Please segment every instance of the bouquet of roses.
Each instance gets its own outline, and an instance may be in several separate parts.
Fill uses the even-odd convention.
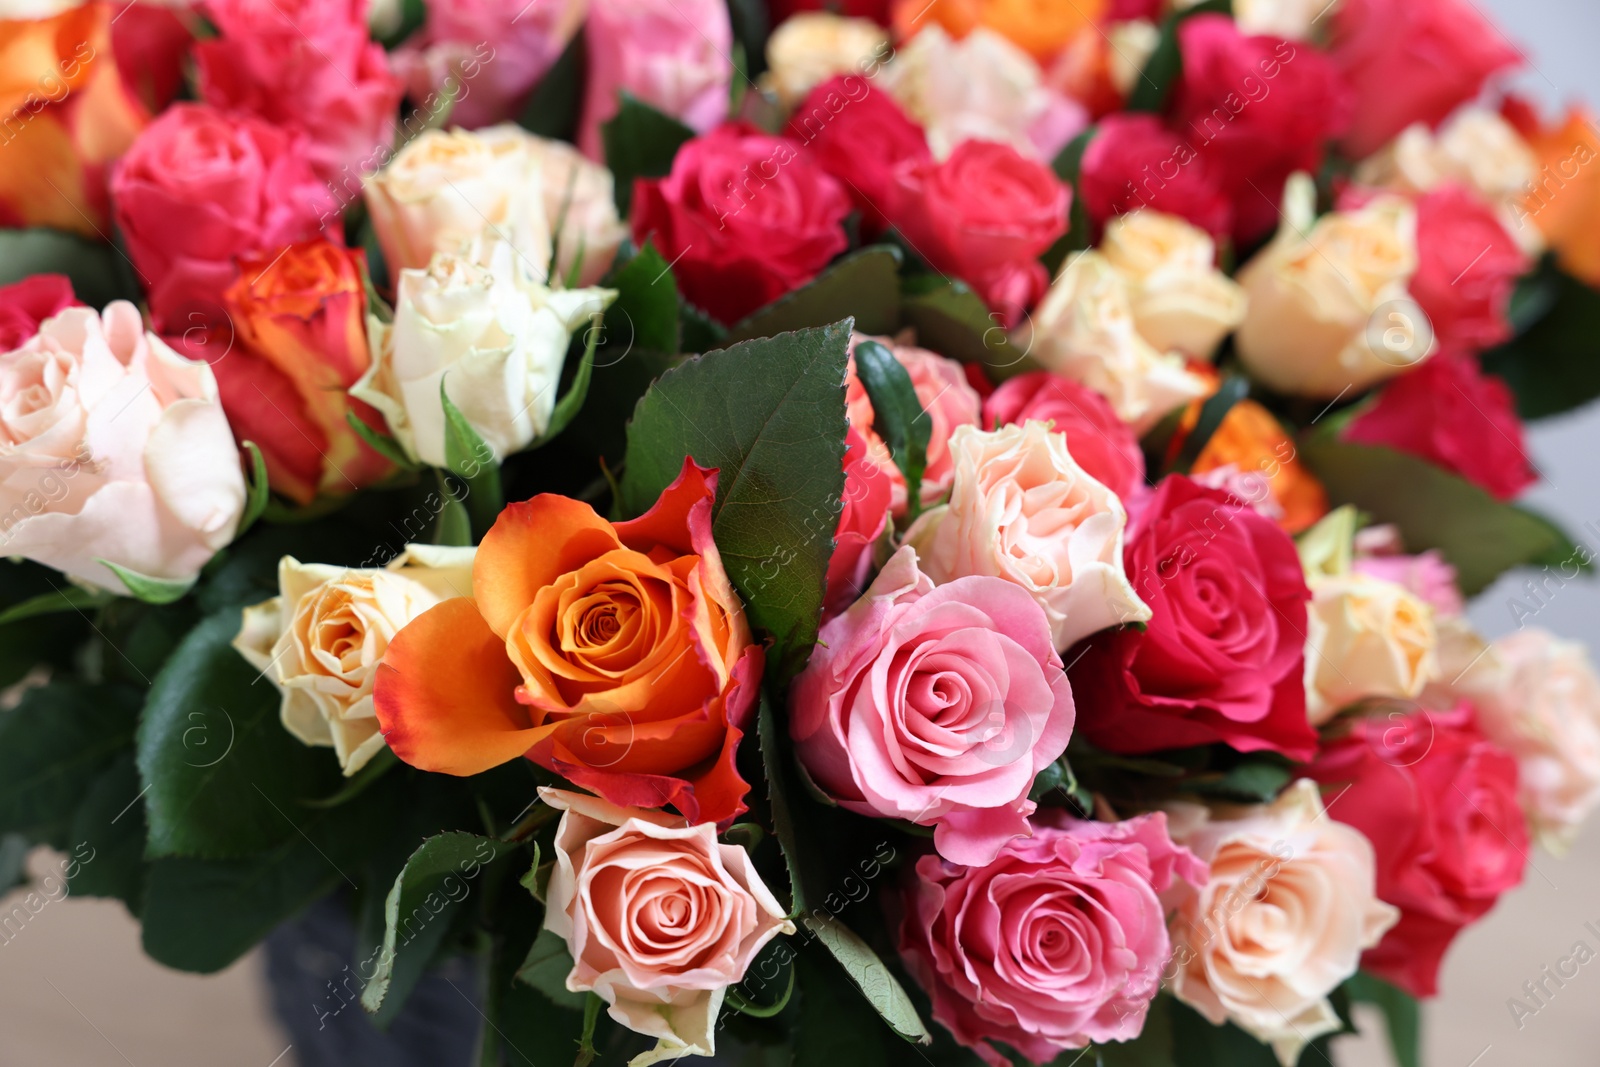
[[[1512,499],[1536,480],[1520,424],[1600,396],[1600,136],[1581,109],[1554,123],[1494,83],[1519,56],[1467,1],[849,0],[844,14],[738,0],[205,1],[196,7],[94,2],[0,23],[0,271],[0,684],[0,885],[17,885],[29,846],[71,851],[70,893],[124,900],[157,961],[210,973],[330,893],[347,908],[359,947],[341,987],[384,1023],[445,956],[482,964],[482,1064],[655,1063],[737,1051],[746,1064],[1293,1064],[1348,1030],[1353,1000],[1381,1007],[1402,1064],[1417,1063],[1417,1011],[1454,936],[1521,880],[1533,840],[1558,851],[1600,801],[1600,682],[1584,648],[1523,624],[1591,564],[1592,550]],[[1485,641],[1463,602],[1515,567],[1532,570],[1510,637]]]

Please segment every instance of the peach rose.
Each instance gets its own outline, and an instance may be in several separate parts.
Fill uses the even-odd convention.
[[[1295,445],[1276,418],[1263,406],[1247,397],[1232,406],[1196,459],[1190,471],[1198,480],[1209,474],[1227,469],[1255,487],[1242,497],[1255,508],[1268,513],[1287,532],[1295,535],[1315,525],[1330,509],[1324,485],[1299,461]]]
[[[1326,996],[1357,971],[1362,951],[1377,944],[1398,918],[1398,910],[1375,897],[1376,859],[1371,843],[1354,828],[1327,818],[1315,783],[1302,778],[1267,806],[1232,812],[1225,819],[1201,815],[1198,827],[1174,819],[1174,838],[1210,865],[1205,889],[1183,898],[1173,923],[1173,993],[1216,1025],[1230,1020],[1273,1048],[1282,1064],[1292,1067],[1306,1043],[1343,1025]]]
[[[955,470],[950,502],[919,517],[905,537],[917,549],[924,573],[938,585],[968,575],[993,575],[1023,586],[1045,610],[1056,649],[1066,649],[1080,639],[1107,627],[1150,619],[1150,609],[1138,598],[1125,573],[1122,544],[1128,516],[1115,494],[1085,473],[1068,451],[1066,435],[1051,431],[1045,423],[1031,421],[988,432],[969,426],[959,427],[950,440]]]
[[[1357,572],[1335,577],[1312,575],[1308,581],[1313,594],[1308,614],[1306,669],[1307,711],[1312,724],[1320,725],[1356,701],[1374,698],[1415,699],[1439,673],[1438,635],[1430,605],[1401,585]]]
[[[1135,327],[1157,350],[1177,350],[1195,359],[1210,360],[1221,341],[1245,319],[1246,299],[1242,288],[1215,267],[1216,247],[1211,235],[1180,218],[1147,209],[1122,215],[1108,223],[1098,251],[1128,279]]]
[[[775,936],[797,932],[741,846],[720,844],[710,823],[688,824],[659,812],[623,808],[583,794],[542,787],[543,802],[564,812],[554,841],[555,861],[547,891],[545,928],[566,941],[575,964],[565,983],[571,992],[593,991],[609,1005],[608,1014],[623,1027],[658,1039],[656,1048],[629,1061],[635,1067],[688,1055],[712,1056],[718,1017],[727,987],[741,981],[757,953]]]
[[[838,75],[853,74],[871,76],[879,62],[892,53],[886,31],[869,19],[844,17],[827,12],[798,12],[776,28],[767,42],[768,71],[762,77],[763,86],[773,91],[784,108],[792,110],[815,87]]]

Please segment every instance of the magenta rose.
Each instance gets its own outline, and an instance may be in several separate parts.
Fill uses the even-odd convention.
[[[841,182],[862,214],[863,233],[871,239],[881,234],[899,213],[897,198],[901,195],[900,172],[930,163],[932,158],[923,129],[911,120],[887,92],[873,90],[870,82],[859,76],[839,76],[817,86],[800,105],[789,122],[789,134],[804,145],[820,166]]]
[[[161,114],[138,138],[116,165],[110,182],[115,216],[133,262],[147,290],[152,320],[159,333],[175,333],[225,322],[222,294],[236,276],[238,256],[274,250],[315,235],[333,205],[329,189],[312,173],[303,136],[249,116],[228,116],[206,105],[178,103]]]
[[[1207,880],[1207,866],[1168,837],[1164,812],[1114,823],[1077,821],[1053,812],[1035,819],[1033,837],[1008,843],[991,864],[967,868],[930,855],[919,859],[899,932],[899,951],[907,966],[932,999],[934,1018],[992,1067],[1009,1067],[1010,1061],[990,1041],[1003,1042],[1037,1063],[1052,1062],[1059,1053],[1095,1042],[1126,1041],[1138,1035],[1172,949],[1160,894],[1180,879],[1199,889]]]
[[[21,347],[38,333],[40,324],[66,308],[78,305],[70,279],[61,274],[37,274],[0,288],[0,353],[9,352]]]
[[[852,207],[840,184],[801,152],[799,144],[787,138],[768,135],[743,122],[730,122],[681,146],[667,178],[636,180],[631,223],[636,245],[649,239],[673,265],[674,276],[686,298],[721,322],[732,323],[810,280],[849,244],[842,224]]]
[[[1082,158],[1079,187],[1086,209],[1097,230],[1113,217],[1143,208],[1177,216],[1218,237],[1228,235],[1233,230],[1233,206],[1223,188],[1220,170],[1209,156],[1197,152],[1183,137],[1169,129],[1155,115],[1123,113],[1102,118]]]
[[[1316,736],[1307,719],[1304,674],[1308,591],[1294,542],[1275,523],[1232,495],[1174,474],[1164,479],[1131,519],[1124,557],[1128,577],[1153,614],[1144,632],[1130,628],[1100,633],[1074,663],[1071,677],[1082,708],[1081,731],[1096,745],[1116,753],[1141,753],[1222,742],[1242,751],[1271,750],[1301,760],[1315,754]]]
[[[1051,422],[1055,431],[1066,434],[1069,451],[1083,469],[1126,503],[1144,483],[1145,469],[1144,455],[1131,428],[1119,420],[1109,402],[1099,393],[1079,383],[1047,371],[1038,371],[1020,375],[1003,383],[985,400],[981,426],[1020,424],[1030,420]]]
[[[918,569],[915,551],[908,546],[896,552],[858,602],[824,625],[810,662],[792,686],[790,731],[800,759],[817,785],[850,811],[932,826],[939,854],[957,862],[979,864],[989,862],[1007,840],[1030,833],[1027,817],[1036,807],[1027,797],[1035,775],[1064,752],[1074,721],[1073,699],[1042,608],[1022,589],[1000,578],[967,576],[937,587]]]
[[[1417,201],[1418,266],[1407,288],[1427,315],[1442,348],[1477,352],[1510,339],[1509,303],[1517,281],[1532,265],[1489,205],[1471,191],[1448,184],[1426,194]]]

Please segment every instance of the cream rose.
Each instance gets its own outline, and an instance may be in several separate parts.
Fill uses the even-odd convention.
[[[816,86],[838,75],[854,74],[862,75],[889,54],[888,32],[869,19],[844,17],[821,11],[795,13],[775,29],[766,43],[768,70],[762,79],[763,86],[774,92],[784,109],[793,109]]]
[[[234,537],[247,495],[237,448],[219,400],[215,378],[208,364],[183,359],[145,327],[136,306],[117,300],[101,311],[71,307],[48,319],[22,347],[0,355],[0,555],[30,558],[86,583],[120,594],[128,591],[105,561],[150,578],[191,581],[210,558]]]
[[[564,285],[570,278],[579,287],[594,286],[610,269],[628,229],[618,217],[614,196],[614,177],[608,169],[587,159],[574,147],[562,141],[536,137],[513,126],[502,126],[483,132],[521,141],[540,177],[546,218],[555,244],[555,284]]]
[[[1415,699],[1439,675],[1438,636],[1432,607],[1401,585],[1358,572],[1336,577],[1313,576],[1308,580],[1313,596],[1308,612],[1306,664],[1307,712],[1311,722],[1320,726],[1350,704],[1369,698]]]
[[[355,773],[385,746],[373,703],[377,669],[393,636],[409,622],[443,600],[471,595],[474,549],[410,544],[401,555],[382,569],[357,569],[301,562],[286,556],[279,562],[279,596],[245,609],[241,630],[232,644],[251,665],[268,676],[282,692],[281,719],[288,731],[308,746],[332,746],[346,777]]]
[[[1564,853],[1584,820],[1600,805],[1600,679],[1583,644],[1566,640],[1532,627],[1497,639],[1491,647],[1496,663],[1488,670],[1476,665],[1462,674],[1456,688],[1467,695],[1479,710],[1479,722],[1491,739],[1514,755],[1518,762],[1522,806],[1540,843],[1556,854]]]
[[[1172,923],[1174,994],[1215,1024],[1230,1020],[1273,1048],[1284,1067],[1293,1067],[1305,1044],[1342,1026],[1326,996],[1358,969],[1362,951],[1375,945],[1399,917],[1398,910],[1375,897],[1375,855],[1370,842],[1356,829],[1327,817],[1315,783],[1300,779],[1268,806],[1232,811],[1227,818],[1197,816],[1192,810],[1173,820],[1173,837],[1210,866],[1205,889],[1183,898]]]
[[[656,1048],[629,1061],[632,1067],[690,1055],[713,1056],[716,1024],[727,987],[740,981],[760,949],[777,934],[796,931],[740,846],[719,844],[713,823],[690,824],[661,812],[623,808],[584,794],[545,788],[539,791],[545,803],[564,812],[554,840],[555,862],[547,889],[545,928],[566,941],[575,962],[566,982],[569,991],[593,991],[609,1005],[608,1014],[622,1026],[658,1039]]]
[[[1284,220],[1276,237],[1238,275],[1248,297],[1247,314],[1235,337],[1241,360],[1253,376],[1272,389],[1295,395],[1330,399],[1350,390],[1361,391],[1418,364],[1435,350],[1425,314],[1405,289],[1418,264],[1415,209],[1402,197],[1384,195],[1355,211],[1334,212],[1314,221],[1315,190],[1308,176],[1296,173],[1288,183],[1283,206]]]
[[[949,503],[924,513],[909,530],[905,541],[916,548],[924,573],[937,584],[972,575],[1000,576],[1022,587],[1044,608],[1056,649],[1063,650],[1092,633],[1115,625],[1149,620],[1151,611],[1137,596],[1123,569],[1123,540],[1128,516],[1116,495],[1084,472],[1068,451],[1066,437],[1039,421],[986,432],[971,426],[957,427],[949,442],[955,471]]]
[[[1140,333],[1134,316],[1133,295],[1128,277],[1099,252],[1089,251],[1071,256],[1032,315],[1031,325],[1018,333],[1018,339],[1038,362],[1055,372],[1088,386],[1108,398],[1118,417],[1141,435],[1168,413],[1208,393],[1207,382],[1186,368],[1180,355],[1158,349]]]
[[[1112,86],[1121,97],[1125,98],[1131,93],[1141,76],[1146,65],[1160,43],[1161,30],[1148,19],[1133,19],[1114,23],[1107,28],[1104,35],[1109,48],[1105,58],[1108,76]]]
[[[1122,215],[1109,223],[1098,251],[1128,279],[1134,324],[1140,335],[1158,350],[1177,350],[1194,358],[1209,360],[1222,340],[1245,320],[1246,298],[1242,288],[1215,267],[1216,244],[1210,235],[1180,218],[1147,209]]]
[[[564,360],[574,331],[615,299],[614,291],[598,289],[549,290],[537,280],[521,255],[504,241],[478,239],[458,254],[437,253],[426,270],[401,270],[393,324],[368,318],[375,359],[350,393],[378,409],[408,454],[432,466],[445,466],[445,416],[439,393],[443,382],[454,405],[500,459],[526,447],[549,426]]]

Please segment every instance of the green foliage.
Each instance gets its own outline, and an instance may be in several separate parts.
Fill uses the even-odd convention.
[[[92,307],[102,308],[113,300],[122,299],[139,302],[142,298],[137,272],[124,253],[112,244],[91,241],[62,231],[40,228],[18,230],[0,228],[0,285],[8,285],[42,273],[59,273],[69,277],[78,300]]]
[[[810,282],[757,310],[730,330],[726,339],[730,343],[812,327],[821,327],[853,316],[857,331],[869,334],[894,333],[901,319],[899,271],[901,253],[893,246],[877,245],[858,250],[838,260]]]
[[[694,136],[694,131],[680,121],[665,114],[623,91],[616,115],[602,126],[602,137],[607,163],[614,175],[616,200],[620,215],[628,217],[635,178],[662,178],[669,173],[678,148]]]
[[[1513,340],[1482,355],[1483,369],[1504,379],[1514,392],[1519,414],[1532,420],[1570,411],[1600,396],[1600,293],[1562,271],[1548,261],[1540,269],[1522,280],[1512,303],[1512,319],[1525,327]]]
[[[1161,112],[1165,107],[1172,91],[1182,72],[1182,60],[1178,37],[1179,28],[1186,19],[1202,13],[1232,14],[1232,0],[1203,0],[1193,6],[1170,14],[1163,23],[1159,41],[1130,92],[1126,107],[1132,112]]]
[[[552,139],[574,141],[577,135],[582,104],[584,71],[586,66],[586,45],[584,32],[580,27],[556,62],[543,76],[530,97],[518,121],[519,125],[536,135]]]
[[[1383,1013],[1390,1042],[1398,1067],[1420,1067],[1420,1035],[1421,1029],[1420,1008],[1416,999],[1388,982],[1362,971],[1353,976],[1345,983],[1344,988],[1352,1001],[1375,1005]]]
[[[926,417],[908,372],[887,348],[873,341],[864,341],[857,346],[854,354],[857,374],[873,406],[875,432],[883,439],[905,479],[911,518],[920,510],[920,492],[933,420]]]
[[[492,447],[488,445],[450,399],[442,377],[440,383],[440,399],[445,418],[445,445],[446,467],[464,484],[452,495],[464,505],[471,520],[472,528],[480,538],[493,523],[504,506],[504,497],[501,485],[499,462]],[[472,539],[463,542],[458,540],[441,543],[472,544]]]
[[[613,271],[603,284],[619,293],[617,298],[606,311],[604,332],[607,345],[623,342],[630,350],[635,346],[658,353],[675,354],[680,350],[679,295],[677,285],[669,264],[650,241]]]
[[[176,580],[153,577],[137,572],[105,559],[95,560],[107,567],[127,587],[130,596],[149,604],[162,605],[173,603],[185,596],[194,585],[194,580]]]
[[[965,283],[930,275],[905,279],[901,313],[905,324],[914,328],[920,344],[949,358],[982,365],[992,379],[1003,379],[1037,368],[1026,352],[1012,345],[1000,320]]]
[[[835,918],[807,915],[802,920],[805,927],[832,954],[873,1008],[901,1038],[927,1045],[932,1040],[905,990],[872,949],[860,937]]]

